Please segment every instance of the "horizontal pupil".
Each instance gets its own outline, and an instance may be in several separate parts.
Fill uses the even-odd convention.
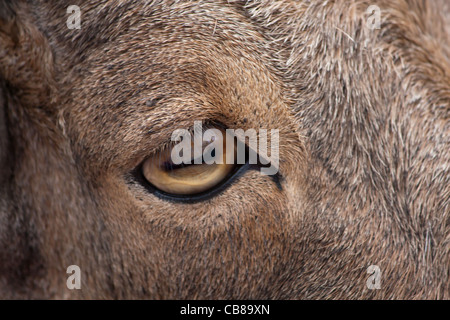
[[[191,159],[191,163],[187,163],[174,164],[171,160],[167,161],[164,162],[161,167],[165,171],[171,171],[188,167],[195,164],[195,159]],[[215,157],[215,150],[214,148],[211,152],[211,157]],[[203,160],[201,164],[204,165]],[[203,159],[203,154],[202,156],[202,161]]]

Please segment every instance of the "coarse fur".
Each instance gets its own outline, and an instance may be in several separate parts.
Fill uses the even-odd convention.
[[[3,1],[0,7],[0,298],[39,298],[264,299],[450,299],[450,231],[450,4],[449,0],[253,1],[127,1],[121,0]],[[280,129],[280,189],[271,178],[250,169],[214,198],[196,203],[177,203],[158,198],[136,182],[131,173],[144,160],[165,145],[174,129],[191,127],[195,120],[219,122],[230,128]],[[81,290],[68,290],[66,268],[78,264],[82,273]],[[381,272],[381,290],[371,290],[366,286],[368,266],[379,265]],[[68,5],[78,5],[81,10],[81,30],[66,27]],[[376,4],[381,10],[380,29],[367,29],[367,7]]]

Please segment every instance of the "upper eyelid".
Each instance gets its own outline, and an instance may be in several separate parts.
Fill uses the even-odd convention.
[[[169,126],[164,128],[162,133],[155,143],[152,143],[152,147],[149,148],[145,154],[143,154],[140,160],[136,165],[140,165],[146,159],[157,156],[160,153],[172,148],[177,142],[171,140],[172,135],[175,130],[180,129],[187,129],[193,138],[194,132],[193,120],[189,126],[185,126],[181,123],[179,126],[175,126],[171,125],[169,130]],[[208,119],[199,119],[195,121],[202,121],[202,134],[209,129],[221,129],[226,131],[227,128],[225,124],[216,120]],[[246,155],[250,147],[245,140]],[[258,150],[254,150],[255,153],[258,154]],[[187,121],[183,121],[186,123]]]
[[[159,153],[164,151],[169,148],[173,147],[177,142],[171,140],[172,134],[175,130],[180,129],[186,129],[190,133],[192,138],[194,135],[194,128],[191,124],[191,126],[182,128],[182,126],[176,127],[164,134],[165,138],[161,138],[161,141],[158,145],[154,147],[148,155],[148,157],[154,156]],[[201,120],[206,122],[202,124],[202,135],[206,130],[215,128],[219,129],[221,128],[225,130],[225,126],[215,121],[207,120]]]

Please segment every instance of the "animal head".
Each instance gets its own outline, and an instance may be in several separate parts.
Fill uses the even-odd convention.
[[[449,219],[450,179],[449,173],[450,41],[449,3],[445,1],[200,1],[2,1],[0,12],[0,298],[145,298],[160,299],[233,298],[237,299],[402,298],[449,298],[450,232]],[[196,120],[214,129],[278,130],[278,172],[263,176],[260,165],[234,165],[225,171],[182,171],[185,195],[179,196],[171,189],[161,190],[167,172],[147,161],[167,156],[175,129],[192,130]],[[73,264],[81,269],[81,290],[69,290],[66,269]],[[366,284],[370,265],[377,265],[382,274],[380,290],[373,290]],[[79,8],[80,28],[69,28],[72,4]],[[368,25],[373,12],[366,10],[375,4],[380,26]],[[202,179],[218,172],[217,183],[206,186]],[[201,186],[202,194],[191,194],[189,185]]]

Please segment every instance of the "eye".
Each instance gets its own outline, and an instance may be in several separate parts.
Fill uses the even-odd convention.
[[[188,198],[192,196],[200,196],[206,193],[213,191],[222,186],[237,172],[242,165],[235,164],[236,156],[236,147],[234,143],[227,147],[226,139],[235,139],[227,134],[224,129],[212,129],[213,133],[207,141],[203,141],[201,146],[195,146],[194,141],[185,135],[180,143],[174,143],[164,150],[145,160],[142,165],[141,172],[144,179],[161,195],[176,198]],[[180,162],[180,156],[184,160]]]

